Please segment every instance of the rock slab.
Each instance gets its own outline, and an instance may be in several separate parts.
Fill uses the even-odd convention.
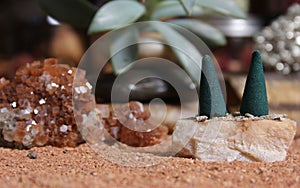
[[[192,157],[198,158],[199,160],[206,161],[261,161],[265,162],[284,161],[286,157],[288,149],[292,142],[296,132],[296,122],[285,118],[277,118],[278,121],[266,116],[263,118],[248,118],[244,117],[238,118],[234,117],[228,118],[227,117],[210,119],[203,122],[196,121],[195,118],[184,119],[177,122],[173,136],[173,144],[183,148],[178,154],[179,156]],[[188,137],[191,139],[186,143]]]

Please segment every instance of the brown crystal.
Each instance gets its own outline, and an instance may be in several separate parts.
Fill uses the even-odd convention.
[[[155,145],[161,143],[162,140],[166,139],[168,133],[168,129],[165,125],[160,125],[154,129],[150,131],[140,131],[132,130],[123,125],[117,118],[115,112],[107,105],[102,105],[97,107],[100,109],[100,113],[107,114],[108,109],[110,112],[109,117],[102,117],[105,121],[105,128],[107,129],[111,136],[123,143],[129,145],[129,146],[142,147]],[[115,110],[122,112],[123,118],[130,120],[132,116],[137,119],[136,126],[142,126],[148,124],[147,120],[150,116],[150,112],[144,108],[143,104],[136,101],[132,101],[128,103],[130,104],[125,104],[120,106],[117,106]],[[126,111],[127,105],[129,105],[129,111]]]
[[[86,74],[84,70],[69,67],[68,65],[58,64],[57,59],[47,59],[42,62],[37,61],[22,67],[17,71],[13,80],[9,81],[4,78],[0,78],[0,146],[23,148],[29,148],[35,146],[53,145],[58,147],[69,146],[74,147],[79,143],[84,142],[78,129],[90,128],[92,131],[93,125],[86,125],[82,123],[85,117],[89,116],[90,112],[95,112],[95,98],[91,93],[91,86],[85,78]],[[152,130],[142,132],[129,129],[125,125],[129,122],[136,122],[135,126],[151,125],[148,121],[150,115],[149,111],[145,110],[142,103],[133,101],[125,105],[121,105],[116,109],[120,114],[124,121],[117,119],[116,113],[107,105],[98,105],[97,108],[100,112],[99,115],[100,119],[94,122],[88,121],[104,126],[114,138],[128,145],[141,147],[154,145],[159,143],[166,137],[168,130],[166,127],[161,125]],[[76,82],[73,80],[76,75]],[[76,101],[73,106],[73,99]]]
[[[83,101],[84,107],[84,111],[88,113],[94,105],[94,97],[91,93],[91,88],[87,87],[87,81],[83,74],[74,85],[73,82],[76,71],[83,72],[85,71],[73,68],[66,65],[58,64],[56,59],[47,59],[42,62],[36,61],[21,68],[17,71],[13,80],[9,81],[3,78],[0,79],[0,145],[14,147],[24,147],[28,148],[34,146],[52,145],[61,147],[66,146],[75,146],[82,141],[74,116],[74,111],[72,101],[72,86],[80,88],[86,92],[77,96],[78,101]]]

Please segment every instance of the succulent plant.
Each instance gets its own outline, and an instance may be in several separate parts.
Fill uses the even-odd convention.
[[[132,23],[139,21],[152,21],[156,20],[169,22],[186,28],[206,41],[219,45],[224,45],[226,41],[225,37],[220,31],[206,23],[197,19],[191,18],[215,14],[221,14],[226,16],[230,16],[242,18],[246,17],[245,13],[239,8],[234,0],[151,0],[117,0],[97,1],[100,7],[87,0],[38,0],[42,8],[51,16],[59,21],[70,24],[75,27],[86,29],[89,35],[120,28]],[[129,48],[111,59],[115,74],[121,73],[125,67],[135,60],[136,56],[132,49]],[[179,40],[189,45],[191,45],[185,37],[173,37],[181,35],[171,27],[159,29],[160,34],[167,40]],[[172,49],[180,62],[194,81],[198,82],[198,77],[193,70],[193,66],[187,66],[185,65],[191,63],[180,55],[175,48]],[[137,32],[128,31],[126,37],[138,37]],[[199,54],[200,58],[203,55]],[[122,40],[120,37],[118,40]]]

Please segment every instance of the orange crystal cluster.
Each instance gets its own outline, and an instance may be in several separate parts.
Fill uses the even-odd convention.
[[[130,146],[138,147],[142,147],[155,145],[161,143],[161,141],[167,138],[168,130],[166,126],[162,125],[154,126],[148,121],[151,115],[149,111],[145,109],[142,103],[136,101],[132,101],[128,104],[120,105],[115,108],[114,111],[107,105],[101,105],[98,107],[105,122],[105,127],[108,131],[111,136],[121,142]],[[141,126],[151,128],[148,130],[138,130]],[[130,129],[135,127],[137,130]],[[127,125],[132,125],[128,128]]]
[[[72,68],[67,65],[62,64],[58,64],[56,59],[47,59],[42,62],[36,61],[21,68],[17,71],[13,80],[9,81],[4,78],[0,78],[0,146],[19,148],[29,148],[35,146],[51,145],[60,147],[69,146],[74,147],[83,141],[83,136],[86,140],[93,139],[94,128],[101,131],[102,125],[107,130],[111,136],[121,142],[131,146],[141,147],[154,145],[159,143],[167,136],[168,128],[161,125],[145,131],[132,130],[123,125],[131,124],[138,128],[150,126],[152,125],[147,121],[150,117],[150,113],[144,108],[143,104],[135,101],[127,104],[119,105],[114,111],[107,105],[99,105],[96,109],[95,98],[91,91],[92,87],[85,77],[85,71],[80,69]],[[119,115],[117,120],[116,112]],[[95,140],[99,139],[99,134]],[[92,114],[96,114],[95,118]]]
[[[46,59],[44,62],[36,61],[21,68],[17,71],[15,77],[11,82],[2,78],[0,80],[0,145],[8,147],[27,148],[35,146],[52,145],[60,147],[67,146],[73,147],[83,141],[78,130],[74,116],[75,113],[72,104],[72,92],[73,88],[80,105],[80,100],[87,105],[83,106],[85,111],[91,110],[88,104],[94,102],[94,97],[91,93],[91,86],[85,78],[85,71],[78,69],[69,67],[68,65],[58,64],[56,59]],[[79,82],[73,83],[75,73],[79,75]]]

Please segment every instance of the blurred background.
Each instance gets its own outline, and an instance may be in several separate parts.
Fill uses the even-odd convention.
[[[53,21],[48,18],[46,13],[42,10],[36,0],[25,0],[21,1],[15,0],[1,0],[0,5],[0,76],[4,76],[11,78],[17,67],[34,59],[38,59],[48,57],[57,57],[72,65],[76,65],[89,44],[89,40],[84,30],[76,29],[67,25],[56,25]],[[227,19],[211,19],[207,21],[221,30],[227,38],[227,45],[222,47],[209,46],[215,53],[223,70],[237,72],[245,70],[249,62],[250,54],[253,48],[253,36],[277,17],[285,13],[289,6],[298,1],[294,0],[236,0],[239,4],[249,15],[246,20],[226,18]],[[105,1],[90,1],[100,7]]]
[[[289,8],[300,0],[235,0],[238,5],[248,16],[243,19],[230,17],[210,16],[203,16],[198,19],[203,20],[221,31],[226,38],[226,43],[219,45],[207,43],[217,59],[223,72],[225,73],[228,106],[232,111],[236,110],[239,105],[244,85],[245,75],[249,65],[252,51],[255,49],[261,50],[264,59],[266,71],[269,73],[266,76],[269,95],[270,105],[273,112],[281,112],[290,114],[294,117],[299,119],[300,105],[299,77],[298,70],[300,70],[300,62],[291,61],[300,57],[300,39],[295,38],[300,34],[300,30],[295,29],[300,20],[300,9],[296,8],[290,10],[290,16],[282,17],[287,14]],[[88,29],[74,27],[65,23],[61,24],[49,17],[47,13],[42,10],[40,4],[35,0],[0,0],[0,77],[13,78],[16,69],[20,66],[37,59],[43,59],[49,57],[56,57],[62,62],[74,66],[78,64],[82,55],[92,42],[97,36],[86,35]],[[104,0],[88,0],[99,8],[107,2]],[[276,36],[276,28],[281,31],[280,27],[289,28],[293,26],[292,30],[287,30]],[[98,102],[107,102],[110,100],[100,96]],[[282,41],[281,35],[289,40]],[[280,45],[286,47],[282,52]],[[280,93],[281,88],[284,88],[284,93]],[[108,74],[111,70],[108,66],[107,70]],[[280,26],[280,24],[287,24],[287,26]],[[279,22],[273,23],[279,18]],[[275,36],[270,37],[271,33]],[[268,26],[272,24],[272,28]],[[146,1],[139,1],[143,3]]]

